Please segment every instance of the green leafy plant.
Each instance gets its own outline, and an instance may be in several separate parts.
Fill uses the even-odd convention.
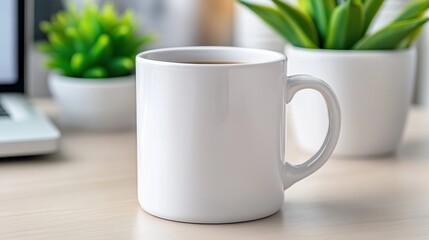
[[[48,56],[47,67],[58,71],[66,76],[82,78],[105,78],[129,75],[133,73],[135,64],[135,56],[141,48],[153,40],[152,35],[138,35],[131,11],[127,11],[122,15],[118,15],[113,4],[107,3],[99,8],[94,4],[87,3],[82,11],[78,11],[75,6],[69,5],[65,11],[59,12],[53,16],[50,21],[43,21],[40,25],[40,29],[47,34],[48,41],[39,43],[37,48]]]
[[[415,0],[409,3],[395,19],[389,24],[377,31],[369,34],[368,30],[374,18],[385,0],[347,0],[343,1],[331,0],[297,0],[298,5],[292,5],[281,0],[272,0],[274,7],[257,4],[244,0],[239,0],[240,3],[251,10],[286,40],[296,47],[311,48],[367,50],[382,50],[408,48],[413,42],[419,34],[423,26],[429,19],[424,15],[429,6],[429,0]]]

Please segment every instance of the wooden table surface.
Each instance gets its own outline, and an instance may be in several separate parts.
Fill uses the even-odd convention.
[[[403,143],[396,155],[375,159],[347,159],[333,158],[318,172],[285,191],[285,202],[281,211],[265,219],[244,223],[220,225],[204,225],[180,223],[163,220],[147,214],[140,208],[136,199],[136,145],[134,132],[99,133],[62,129],[63,134],[60,152],[47,156],[0,159],[0,239],[174,239],[235,239],[271,239],[429,239],[429,111],[413,109],[409,119]],[[37,105],[56,121],[56,106],[49,100],[36,100]],[[288,159],[304,160],[308,155],[288,150]]]

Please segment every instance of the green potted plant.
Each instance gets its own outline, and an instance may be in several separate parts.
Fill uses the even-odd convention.
[[[276,7],[253,4],[243,0],[239,2],[247,7],[290,43],[285,50],[289,60],[289,72],[293,74],[303,73],[317,76],[325,80],[336,91],[342,110],[342,129],[335,154],[353,156],[390,154],[396,150],[399,145],[411,99],[414,86],[416,62],[416,53],[413,43],[423,26],[428,20],[424,13],[429,7],[429,0],[412,0],[393,21],[375,32],[368,33],[371,23],[384,1],[380,0],[298,0],[297,6],[278,0],[272,0]],[[306,149],[316,149],[321,145],[327,129],[327,120],[321,121],[326,115],[325,106],[318,105],[316,99],[321,97],[310,91],[304,92],[292,102],[292,125],[299,145]]]
[[[47,34],[48,40],[38,44],[38,49],[47,55],[48,59],[46,65],[51,71],[49,78],[49,87],[52,94],[61,107],[61,121],[66,125],[95,129],[111,129],[126,128],[134,126],[135,120],[135,81],[134,72],[136,55],[142,48],[152,41],[152,35],[138,35],[132,14],[129,10],[120,16],[115,10],[114,5],[107,3],[100,7],[88,2],[80,12],[75,6],[69,5],[66,10],[57,13],[48,21],[41,22],[40,29]]]

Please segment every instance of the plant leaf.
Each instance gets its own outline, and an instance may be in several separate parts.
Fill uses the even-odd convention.
[[[404,10],[396,17],[395,21],[399,21],[416,18],[417,17],[424,16],[425,13],[429,7],[429,1],[427,0],[417,0],[411,2],[405,6]],[[415,30],[398,45],[398,48],[407,48],[411,46],[411,45],[417,38],[420,34],[423,29],[422,25]]]
[[[156,37],[152,35],[146,35],[144,36],[143,36],[137,39],[137,41],[136,45],[139,45],[135,47],[140,48],[141,45],[146,45],[152,43],[154,40],[155,42]]]
[[[131,27],[128,25],[122,24],[117,26],[112,30],[111,35],[112,39],[115,41],[127,40],[130,37],[132,37]]]
[[[397,22],[405,20],[413,19],[424,16],[425,13],[429,7],[429,0],[415,0],[406,5],[402,12],[395,18],[394,22]],[[422,26],[420,26],[410,33],[408,37],[407,37],[398,44],[397,48],[408,48],[417,38],[422,30]]]
[[[109,46],[110,42],[110,39],[108,35],[107,34],[103,34],[101,35],[100,35],[95,43],[91,48],[88,53],[88,58],[89,56],[90,63],[92,63],[96,61],[99,61],[108,57],[107,55],[110,50]]]
[[[129,25],[133,25],[133,21],[134,15],[132,11],[128,10],[124,12],[121,18],[120,22],[123,24]]]
[[[347,2],[338,6],[334,11],[332,15],[325,44],[325,48],[330,49],[349,49],[363,36],[364,20],[364,12],[362,3],[358,0],[348,0]]]
[[[85,71],[82,76],[85,78],[104,78],[108,76],[107,70],[105,68],[98,66],[97,67],[93,67]]]
[[[250,3],[243,0],[239,0],[239,2],[251,10],[286,40],[290,42],[293,46],[308,48],[317,48],[317,44],[310,40],[308,36],[302,32],[302,29],[297,29],[296,25],[287,18],[278,10],[274,8],[267,6],[256,4]]]
[[[411,19],[423,16],[429,7],[429,0],[415,0],[406,5],[402,12],[396,17],[394,21],[398,22],[399,21]]]
[[[52,27],[50,23],[46,21],[42,21],[39,23],[39,27],[42,32],[46,33],[52,30]]]
[[[294,27],[298,30],[296,31],[301,31],[312,41],[317,45],[319,45],[319,39],[317,29],[314,23],[310,17],[306,15],[298,9],[280,0],[272,0],[274,3],[278,8],[284,15],[284,17],[289,19],[290,20],[287,20],[297,26]]]
[[[94,33],[91,23],[86,19],[81,19],[78,24],[78,28],[80,32],[82,37],[85,41],[88,44],[92,44],[96,37],[97,37]]]
[[[353,47],[354,50],[373,50],[394,49],[407,37],[415,30],[427,22],[429,18],[425,18],[413,19],[394,22],[385,27],[371,35],[365,37],[355,44]]]
[[[410,33],[408,37],[407,37],[402,41],[401,42],[397,47],[398,49],[402,49],[409,48],[412,44],[417,38],[420,34],[422,32],[424,24],[416,29],[411,33]]]
[[[37,43],[36,47],[38,48],[36,49],[44,53],[48,54],[54,52],[54,50],[53,50],[51,45],[48,42],[45,41]]]
[[[308,0],[297,0],[297,2],[299,9],[300,9],[306,14],[311,17],[313,15],[311,11],[312,9],[310,5],[310,1]]]
[[[66,9],[67,16],[72,23],[79,21],[80,15],[79,10],[78,12],[76,4],[70,2],[70,3],[67,4]]]
[[[134,62],[132,59],[125,57],[119,57],[121,58],[116,58],[111,60],[109,63],[108,67],[109,71],[112,76],[121,76],[131,74],[131,73],[134,68],[135,63]]]
[[[71,70],[77,75],[80,75],[85,66],[85,55],[82,53],[76,53],[71,57],[70,66]]]
[[[52,58],[46,62],[46,67],[50,69],[55,69],[59,71],[63,74],[67,76],[74,76],[73,73],[73,71],[71,70],[69,62],[66,61],[60,58]]]
[[[65,31],[65,35],[72,40],[72,44],[75,51],[78,52],[84,53],[85,52],[88,50],[88,46],[89,45],[85,44],[85,41],[76,27],[68,27],[63,31]]]
[[[101,16],[103,20],[106,27],[109,28],[114,25],[115,25],[116,22],[118,22],[118,18],[116,14],[114,6],[111,2],[108,2],[104,4],[101,12]]]
[[[58,53],[64,57],[62,58],[69,59],[73,53],[73,50],[68,43],[68,41],[58,33],[53,31],[52,31],[47,34],[49,42],[51,43],[51,48]]]
[[[364,29],[363,30],[364,34],[366,33],[374,18],[377,13],[381,7],[384,2],[384,0],[365,0],[363,2],[365,17]]]
[[[320,35],[321,39],[325,39],[326,38],[329,25],[329,22],[332,14],[337,5],[336,0],[306,0],[309,1],[308,7],[309,5],[309,10],[308,10],[317,27],[319,35]]]

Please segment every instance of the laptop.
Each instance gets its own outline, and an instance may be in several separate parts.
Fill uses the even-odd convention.
[[[26,42],[25,38],[26,6],[25,7],[26,0],[1,0],[0,3],[0,96],[0,157],[5,157],[29,155],[36,155],[50,153],[57,150],[60,133],[56,127],[40,112],[33,107],[25,96],[25,55]]]

